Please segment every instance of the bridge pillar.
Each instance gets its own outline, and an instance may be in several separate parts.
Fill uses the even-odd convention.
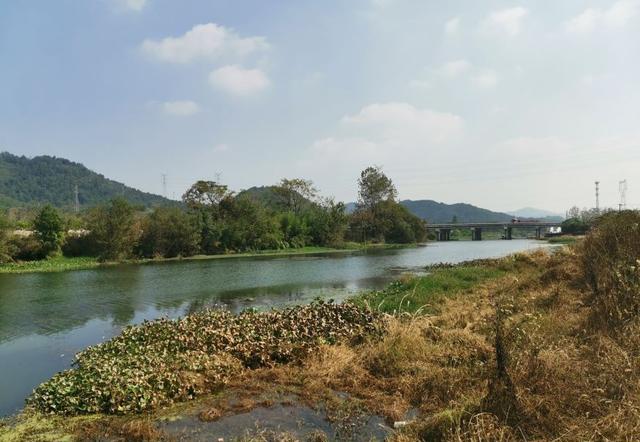
[[[472,241],[481,241],[482,239],[482,229],[479,227],[475,227],[471,228],[471,237]]]
[[[505,226],[504,228],[504,232],[503,239],[508,240],[512,240],[512,227],[508,226]]]
[[[535,234],[536,239],[540,240],[542,237],[542,227],[536,227]]]
[[[450,237],[451,229],[445,228],[439,228],[437,232],[438,241],[450,241]]]

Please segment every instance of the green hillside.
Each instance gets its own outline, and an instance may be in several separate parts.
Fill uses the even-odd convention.
[[[144,192],[128,187],[121,183],[108,179],[101,175],[88,169],[81,164],[64,159],[48,156],[39,156],[32,158],[14,155],[3,151],[0,155],[0,207],[34,206],[48,203],[60,208],[72,208],[74,204],[74,189],[77,184],[79,193],[79,199],[81,207],[88,207],[105,202],[117,196],[122,196],[132,203],[148,207],[166,204],[172,204],[173,202],[160,196]]]
[[[505,213],[495,212],[464,203],[449,204],[438,202],[431,200],[405,200],[400,203],[414,214],[430,223],[451,223],[455,215],[457,222],[463,223],[466,222],[509,222],[513,217]]]
[[[510,222],[513,216],[505,213],[495,212],[464,203],[449,204],[438,202],[431,200],[404,200],[399,203],[407,208],[410,212],[429,223],[451,223],[455,216],[457,222]],[[355,203],[350,203],[346,205],[348,213],[355,210]]]

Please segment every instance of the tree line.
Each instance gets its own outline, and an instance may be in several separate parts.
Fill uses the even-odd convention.
[[[397,202],[397,191],[393,183],[379,167],[369,167],[362,172],[358,181],[359,196],[355,211],[349,215],[343,203],[321,197],[311,181],[303,179],[282,179],[277,185],[268,187],[259,197],[248,192],[235,193],[224,184],[212,181],[198,181],[184,193],[181,205],[158,207],[150,211],[131,205],[126,199],[116,198],[108,203],[96,206],[77,216],[61,212],[49,205],[42,207],[29,224],[29,232],[20,235],[12,234],[12,226],[0,215],[0,262],[37,260],[61,254],[68,256],[94,256],[104,261],[143,258],[166,258],[266,250],[296,249],[309,246],[344,247],[347,242],[412,243],[426,240],[426,223],[412,214]]]

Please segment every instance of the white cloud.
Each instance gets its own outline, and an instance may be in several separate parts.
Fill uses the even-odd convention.
[[[515,7],[512,8],[495,11],[489,14],[484,23],[488,27],[505,33],[511,36],[515,36],[520,33],[522,26],[522,20],[530,13],[525,7]]]
[[[114,3],[117,9],[121,10],[130,11],[140,12],[147,4],[147,0],[114,0]]]
[[[268,77],[259,69],[246,69],[237,65],[230,65],[217,69],[210,73],[209,78],[210,83],[215,87],[234,95],[245,96],[257,93],[267,88],[270,84]]]
[[[342,190],[347,186],[352,186],[356,179],[357,172],[372,164],[381,165],[390,174],[406,168],[408,163],[417,167],[451,161],[452,144],[457,142],[464,131],[464,120],[456,115],[425,108],[419,108],[405,102],[389,102],[366,105],[354,114],[344,116],[332,135],[315,141],[305,152],[303,160],[298,164],[303,173],[318,182],[321,188],[333,192]]]
[[[469,70],[472,65],[466,60],[460,59],[462,60],[457,60],[448,62],[441,66],[438,70],[439,73],[447,77],[455,77]]]
[[[481,88],[486,89],[495,87],[497,84],[499,79],[497,73],[490,69],[484,69],[479,72],[472,77],[472,81],[475,86]]]
[[[565,25],[567,31],[573,33],[587,33],[592,31],[596,28],[602,17],[602,11],[592,8],[588,8],[580,14],[567,21]]]
[[[195,114],[200,111],[200,107],[196,102],[188,100],[181,101],[174,101],[166,102],[162,103],[162,108],[165,113],[170,115],[179,116],[190,116]]]
[[[565,28],[568,33],[589,33],[602,26],[613,28],[620,28],[625,26],[637,15],[640,8],[640,0],[621,0],[616,2],[609,9],[588,8],[581,13],[565,22]]]
[[[460,25],[460,21],[459,17],[454,17],[446,22],[445,25],[445,33],[448,35],[453,35],[458,33]]]
[[[219,153],[226,152],[230,150],[230,146],[226,144],[222,143],[214,146],[213,151],[217,153]]]
[[[611,27],[624,27],[631,19],[637,15],[640,8],[640,1],[636,0],[621,0],[613,4],[612,7],[605,11],[604,16],[605,24]]]
[[[243,38],[230,29],[214,23],[197,25],[180,37],[167,37],[161,40],[154,40],[148,39],[143,42],[141,47],[143,52],[158,60],[173,63],[188,63],[200,59],[218,59],[224,57],[241,58],[250,54],[265,51],[269,46],[264,37],[251,37]]]
[[[378,103],[365,106],[356,114],[343,117],[342,122],[345,127],[355,129],[359,132],[364,130],[384,142],[418,142],[441,143],[460,133],[463,126],[463,120],[459,116],[448,113],[439,112],[428,109],[419,109],[410,104],[401,102],[392,102],[390,103]]]

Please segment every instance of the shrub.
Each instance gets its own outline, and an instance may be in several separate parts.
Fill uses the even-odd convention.
[[[90,257],[97,256],[99,252],[98,250],[98,246],[93,235],[84,232],[82,233],[66,235],[62,248],[63,255],[69,257]]]
[[[22,261],[34,261],[44,259],[47,255],[47,251],[42,247],[42,243],[33,235],[27,236],[19,236],[15,235],[10,237],[8,245],[10,255],[13,260]]]
[[[636,211],[611,212],[602,216],[587,236],[582,244],[581,263],[585,279],[591,290],[591,300],[593,307],[593,318],[596,323],[607,326],[617,326],[637,318],[640,313],[640,213]]]
[[[56,209],[50,205],[46,205],[38,213],[34,221],[34,228],[35,234],[41,244],[41,247],[46,256],[59,252],[60,246],[64,237],[64,223],[60,215]]]

